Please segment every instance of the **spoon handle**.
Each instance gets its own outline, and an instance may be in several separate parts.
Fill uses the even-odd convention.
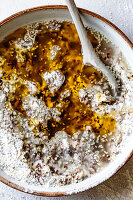
[[[73,20],[75,25],[81,42],[83,54],[83,61],[85,65],[88,61],[88,60],[92,60],[92,54],[94,51],[93,47],[89,39],[88,38],[87,32],[84,26],[80,16],[77,8],[75,4],[74,0],[66,0],[66,3],[68,7]]]
[[[115,78],[110,71],[106,65],[101,61],[99,57],[96,53],[88,37],[87,32],[83,24],[82,20],[80,16],[77,8],[75,4],[74,0],[66,0],[66,3],[68,7],[70,13],[75,25],[81,42],[83,57],[83,63],[84,65],[89,64],[93,66],[95,68],[100,71],[106,76],[108,81],[109,81],[112,91],[113,95],[116,96],[117,94],[117,84]]]

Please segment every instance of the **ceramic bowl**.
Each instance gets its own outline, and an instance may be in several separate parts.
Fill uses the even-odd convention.
[[[12,187],[21,191],[26,192],[33,194],[45,196],[59,196],[68,195],[80,192],[91,188],[101,183],[106,180],[119,170],[126,162],[133,153],[133,147],[132,143],[133,139],[131,138],[133,134],[129,135],[131,136],[127,136],[127,145],[123,149],[120,155],[113,161],[103,169],[91,177],[79,183],[75,184],[68,185],[60,187],[53,187],[48,188],[28,185],[28,184],[17,181],[6,175],[4,172],[0,171],[0,180],[4,183]],[[45,20],[45,21],[54,19],[59,20],[63,20],[72,21],[71,17],[67,9],[67,7],[63,6],[57,6],[46,6],[29,9],[18,13],[11,16],[0,23],[0,40],[10,33],[22,26],[35,22]],[[91,27],[95,29],[112,41],[122,52],[127,62],[133,71],[133,45],[125,35],[114,25],[110,22],[104,18],[92,12],[82,9],[79,10],[82,12],[82,17],[84,24]]]

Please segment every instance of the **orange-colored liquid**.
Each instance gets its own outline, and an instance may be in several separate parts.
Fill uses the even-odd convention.
[[[71,135],[80,130],[85,130],[87,125],[91,126],[93,131],[97,134],[104,135],[102,134],[107,134],[115,129],[116,123],[115,119],[114,119],[107,114],[107,115],[101,117],[84,104],[79,101],[79,89],[85,87],[91,83],[89,82],[98,82],[102,77],[101,73],[96,70],[90,66],[84,66],[82,62],[81,47],[77,32],[74,25],[67,22],[63,22],[59,31],[41,30],[37,35],[33,47],[27,51],[22,53],[15,49],[14,41],[18,39],[23,37],[26,33],[26,28],[21,28],[8,36],[0,44],[0,56],[4,57],[5,61],[3,65],[2,64],[3,75],[2,79],[11,80],[16,76],[19,80],[21,78],[20,82],[16,84],[16,92],[9,97],[12,107],[19,112],[26,116],[26,114],[22,106],[22,101],[23,97],[29,94],[28,89],[23,85],[24,81],[32,81],[36,83],[38,88],[38,93],[36,96],[44,101],[48,107],[54,107],[59,109],[61,113],[61,119],[58,123],[54,119],[48,120],[48,126],[44,128],[42,124],[38,125],[35,131],[43,131],[47,133],[52,137],[58,131],[64,130]],[[43,74],[48,71],[58,70],[65,75],[65,82],[57,92],[53,96],[50,92],[48,86],[43,78]],[[53,45],[58,45],[61,49],[53,60],[49,58],[51,47],[52,49]],[[69,88],[71,94],[69,97],[63,100],[60,100],[60,94]],[[94,49],[98,44],[97,39],[89,31],[88,36],[92,42]],[[16,55],[21,55],[24,61],[25,62],[17,62]],[[60,109],[57,105],[61,102],[62,106]]]

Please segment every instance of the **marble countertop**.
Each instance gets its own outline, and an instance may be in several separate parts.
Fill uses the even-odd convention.
[[[45,197],[39,197],[23,193],[13,189],[7,186],[0,182],[0,200],[82,200],[132,200],[133,198],[133,156],[125,166],[120,169],[118,173],[117,173],[108,180],[96,187],[87,191],[83,192],[79,194],[66,197],[51,198]],[[99,14],[103,16],[108,19],[116,25],[127,35],[129,39],[133,42],[133,0],[79,0],[75,0],[78,7],[90,10]],[[5,1],[0,0],[0,21],[1,21],[12,14],[21,10],[37,6],[44,5],[61,4],[65,4],[65,0],[3,0]]]

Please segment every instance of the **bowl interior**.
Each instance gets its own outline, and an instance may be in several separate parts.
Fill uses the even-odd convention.
[[[28,184],[17,181],[8,176],[2,171],[0,171],[1,180],[11,186],[26,192],[32,193],[40,195],[52,196],[65,195],[79,192],[88,189],[97,185],[105,180],[115,173],[126,161],[130,155],[133,149],[132,144],[132,139],[133,135],[129,135],[131,136],[127,136],[126,143],[120,155],[106,167],[102,170],[91,177],[85,180],[80,183],[70,185],[59,187],[48,188],[44,187],[32,186],[28,185]],[[0,28],[0,40],[10,33],[19,28],[25,25],[30,24],[34,22],[45,20],[46,21],[56,19],[54,20],[59,20],[72,21],[71,17],[67,9],[55,6],[45,9],[39,8],[41,9],[35,9],[30,12],[26,12],[21,15],[19,15],[10,21],[4,24]],[[113,28],[94,14],[85,12],[86,13],[82,13],[82,17],[84,24],[91,27],[107,37],[110,40],[120,49],[124,56],[131,69],[133,70],[133,49],[121,35]]]

